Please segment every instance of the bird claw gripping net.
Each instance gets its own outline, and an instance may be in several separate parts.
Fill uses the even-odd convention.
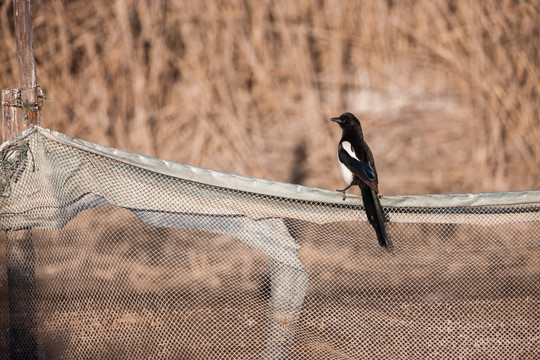
[[[392,250],[380,249],[359,197],[349,195],[344,202],[340,193],[231,175],[133,154],[89,143],[35,126],[0,148],[0,229],[0,352],[9,358],[78,359],[414,359],[540,358],[540,192],[382,197]]]

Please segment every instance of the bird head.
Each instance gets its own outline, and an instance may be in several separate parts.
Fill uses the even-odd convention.
[[[352,114],[348,112],[344,113],[338,117],[331,118],[331,121],[333,121],[339,124],[341,128],[345,131],[350,130],[356,130],[360,132],[360,134],[362,133],[361,126],[359,120]]]

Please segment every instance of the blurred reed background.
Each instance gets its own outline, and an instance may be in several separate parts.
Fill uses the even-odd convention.
[[[343,188],[335,152],[341,130],[328,119],[349,110],[359,116],[376,160],[382,195],[539,189],[540,177],[540,2],[532,1],[487,0],[349,1],[308,0],[286,1],[232,0],[228,1],[80,0],[33,0],[33,19],[38,79],[47,96],[55,100],[44,108],[43,125],[76,137],[127,150],[222,171],[330,189]],[[0,88],[19,87],[11,1],[3,0],[0,4]]]

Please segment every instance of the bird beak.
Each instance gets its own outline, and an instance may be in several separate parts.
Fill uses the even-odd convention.
[[[333,117],[335,118],[331,118],[330,120],[339,124],[341,124],[343,122],[341,118],[339,117]]]

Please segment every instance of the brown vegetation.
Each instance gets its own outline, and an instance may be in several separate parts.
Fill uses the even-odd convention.
[[[50,0],[33,2],[33,16],[38,78],[43,90],[56,103],[45,106],[43,125],[81,138],[127,150],[229,172],[332,189],[343,186],[334,154],[340,130],[328,118],[350,110],[362,119],[367,140],[376,156],[382,194],[515,190],[538,188],[540,177],[540,42],[540,9],[538,2],[499,0],[472,2],[463,0],[377,1],[267,1],[245,0],[221,1]],[[18,76],[11,0],[0,4],[0,88],[18,87]]]

